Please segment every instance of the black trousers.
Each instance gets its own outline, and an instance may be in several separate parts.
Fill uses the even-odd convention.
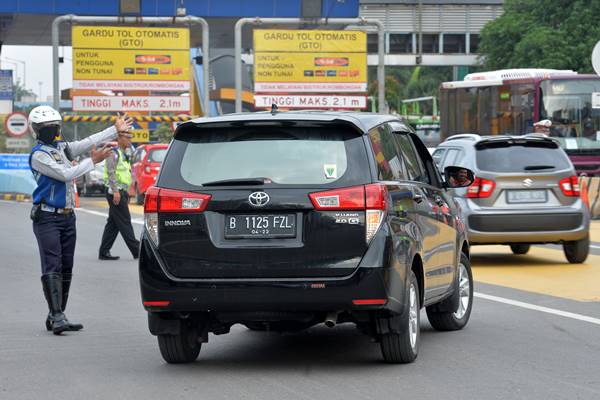
[[[38,216],[33,223],[33,230],[37,240],[39,249],[41,264],[42,275],[53,273],[71,273],[73,268],[73,263],[76,240],[76,219],[74,213],[64,214],[58,214],[42,211],[38,211]]]
[[[128,206],[129,197],[126,191],[121,190],[120,193],[121,198],[118,205],[113,204],[113,195],[107,193],[106,196],[109,207],[109,215],[105,226],[99,251],[101,255],[110,251],[117,237],[118,233],[120,233],[133,256],[137,256],[139,252],[139,247],[140,243],[135,236],[131,221],[131,217]]]

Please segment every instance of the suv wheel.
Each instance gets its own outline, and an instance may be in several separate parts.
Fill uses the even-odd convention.
[[[408,298],[406,302],[404,311],[401,315],[388,318],[381,318],[385,321],[379,321],[380,324],[389,324],[389,331],[381,336],[381,340],[380,344],[383,357],[386,363],[409,363],[414,361],[417,357],[420,339],[420,322],[419,285],[413,271],[411,271],[409,277],[410,281],[409,285]]]
[[[518,255],[522,255],[527,254],[530,249],[531,246],[528,244],[511,244],[510,247],[513,253],[514,254]]]
[[[426,307],[427,316],[432,327],[437,330],[444,331],[460,330],[467,324],[472,310],[473,290],[473,285],[472,274],[469,259],[465,254],[461,254],[461,259],[459,264],[458,277],[454,294],[449,298],[438,304]],[[452,305],[451,309],[448,311],[448,305]]]
[[[563,246],[564,253],[567,259],[571,263],[583,263],[586,259],[589,252],[590,240],[589,235],[584,238],[577,241],[565,242]]]
[[[158,335],[158,343],[161,354],[164,360],[168,363],[174,364],[181,363],[188,363],[197,359],[201,348],[201,344],[199,341],[198,332],[196,328],[192,326],[189,320],[181,320],[179,334],[175,335]]]

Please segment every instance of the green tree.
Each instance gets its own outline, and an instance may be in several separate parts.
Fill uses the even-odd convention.
[[[591,53],[594,46],[600,38],[600,26],[597,22],[600,18],[600,1],[594,0],[505,0],[504,5],[504,15],[486,24],[482,31],[479,50],[481,55],[480,61],[485,69],[524,68],[543,68],[572,69],[579,72],[593,72],[591,64]]]
[[[13,86],[13,95],[14,101],[22,101],[23,96],[30,96],[35,98],[36,96],[34,92],[22,86],[20,80],[17,80]]]
[[[153,138],[156,138],[157,141],[161,143],[170,143],[171,140],[173,136],[173,131],[170,125],[165,123],[158,125],[157,127],[152,133]]]

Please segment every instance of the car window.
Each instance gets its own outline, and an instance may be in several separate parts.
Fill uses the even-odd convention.
[[[408,179],[414,181],[430,183],[430,180],[428,176],[409,136],[409,134],[399,132],[394,135],[396,139],[407,169]]]
[[[446,156],[443,161],[441,169],[443,169],[447,166],[456,165],[456,163],[459,157],[461,150],[459,149],[454,148],[450,148],[447,152]]]
[[[177,189],[190,190],[209,182],[258,178],[265,178],[267,185],[328,185],[335,186],[363,184],[371,179],[365,152],[364,140],[355,131],[342,126],[332,125],[325,127],[282,127],[204,128],[190,127],[178,133],[164,161],[159,179],[161,183]]]
[[[154,149],[149,152],[148,158],[148,162],[155,162],[162,163],[165,157],[167,151],[166,147],[161,149]]]
[[[446,149],[436,149],[432,155],[432,157],[435,163],[438,167],[440,167],[442,159],[446,152]]]
[[[529,173],[544,172],[549,172],[572,168],[571,164],[567,156],[563,150],[554,145],[549,146],[544,143],[527,143],[513,144],[505,142],[501,142],[482,146],[476,146],[476,160],[478,169],[485,171],[500,172],[525,172]]]
[[[369,132],[369,136],[376,160],[378,171],[378,179],[383,180],[401,180],[406,179],[406,175],[405,168],[402,161],[398,156],[395,141],[394,134],[390,131],[386,125],[382,125],[373,129]]]

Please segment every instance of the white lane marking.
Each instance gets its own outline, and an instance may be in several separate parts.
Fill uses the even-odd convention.
[[[108,213],[101,212],[84,208],[78,208],[77,207],[76,212],[82,212],[90,214],[104,217],[108,217]],[[132,218],[132,223],[142,225],[145,223],[142,219],[136,219]]]
[[[578,314],[560,310],[532,304],[501,297],[486,294],[477,292],[474,292],[474,297],[480,298],[510,305],[527,309],[541,312],[573,319],[590,323],[600,325],[600,319]]]

